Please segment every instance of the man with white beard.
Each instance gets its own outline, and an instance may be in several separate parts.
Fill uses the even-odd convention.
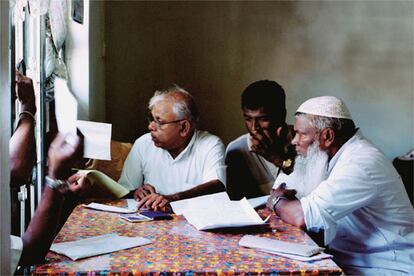
[[[298,155],[295,159],[294,171],[289,175],[282,173],[276,178],[273,189],[276,189],[283,183],[287,184],[287,188],[295,191],[295,195],[297,198],[301,198],[309,194],[324,180],[326,179],[326,173],[328,166],[328,156],[326,152],[320,150],[318,140],[309,146],[306,155]],[[274,196],[269,201],[270,204]]]
[[[278,179],[276,183],[281,183],[272,193],[267,204],[282,220],[310,231],[323,231],[325,244],[334,256],[334,260],[349,274],[391,275],[402,274],[413,274],[414,250],[414,212],[400,177],[393,167],[380,150],[367,140],[355,126],[350,113],[344,103],[335,97],[326,96],[309,99],[297,109],[294,127],[296,135],[292,141],[300,157],[291,176]],[[300,190],[297,198],[293,189],[286,189],[286,186]]]

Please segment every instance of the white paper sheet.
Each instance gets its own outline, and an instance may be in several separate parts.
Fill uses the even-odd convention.
[[[269,195],[266,195],[264,196],[253,198],[248,199],[248,201],[253,208],[257,208],[261,206],[265,205],[269,197]]]
[[[76,241],[59,243],[52,244],[50,250],[60,254],[66,255],[73,260],[104,254],[116,251],[130,248],[145,245],[151,243],[152,241],[148,239],[140,237],[132,237],[120,236],[114,233],[105,235],[97,236]]]
[[[220,228],[237,227],[260,225],[264,225],[265,223],[251,206],[245,198],[239,201],[221,200],[217,200],[213,198],[210,198],[199,203],[198,200],[190,201],[189,205],[189,209],[185,210],[183,214],[187,221],[199,230],[207,230]]]
[[[137,210],[137,207],[138,203],[135,199],[131,198],[133,199],[126,199],[127,203],[127,207],[128,205],[127,209],[133,210]]]
[[[84,157],[87,158],[97,159],[104,160],[111,160],[110,144],[111,140],[111,133],[112,125],[110,124],[95,122],[88,121],[78,120],[76,125],[80,131],[84,136]]]
[[[78,105],[77,101],[69,90],[67,86],[66,80],[59,78],[55,78],[55,111],[58,129],[62,133],[69,133],[76,134],[76,128]]]
[[[196,201],[200,204],[204,204],[202,203],[205,202],[211,203],[211,199],[216,200],[221,200],[230,201],[230,200],[227,193],[226,192],[222,192],[220,193],[210,194],[188,199],[177,201],[172,202],[170,203],[173,210],[175,214],[180,215],[182,215],[184,211],[189,210],[190,208],[191,202]]]
[[[333,256],[322,252],[322,253],[317,254],[310,257],[307,257],[298,255],[283,253],[274,251],[266,250],[261,250],[261,251],[273,254],[284,257],[288,258],[305,262],[314,261],[331,258],[333,258]]]
[[[273,239],[249,235],[245,235],[239,242],[240,246],[248,247],[263,250],[282,253],[286,254],[297,255],[306,257],[310,257],[323,251],[325,249],[320,247],[313,245],[300,244]]]
[[[97,203],[92,203],[88,204],[85,204],[83,205],[84,207],[96,210],[109,212],[120,213],[132,213],[137,212],[137,209],[132,209],[119,207],[108,205]]]

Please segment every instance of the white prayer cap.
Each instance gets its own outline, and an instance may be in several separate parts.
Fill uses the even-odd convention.
[[[308,100],[301,104],[297,110],[297,112],[333,118],[348,119],[352,120],[352,117],[348,109],[343,101],[333,96],[322,96],[318,97],[312,98]]]

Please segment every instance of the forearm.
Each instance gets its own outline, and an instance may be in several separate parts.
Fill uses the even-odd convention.
[[[296,199],[294,200],[287,200],[283,199],[278,202],[275,209],[276,214],[284,221],[288,223],[296,226],[302,228],[306,227],[304,219],[304,215],[300,201]]]
[[[33,167],[34,161],[35,152],[34,131],[34,123],[33,119],[26,116],[21,116],[18,127],[15,132],[11,138],[9,143],[10,159],[11,181],[12,185],[18,183],[16,184],[24,183],[30,176]]]
[[[53,190],[46,186],[42,198],[42,199],[23,237],[23,249],[22,256],[20,260],[20,265],[28,265],[43,261],[44,258],[48,251],[50,246],[53,241],[56,234],[59,218],[64,200],[64,197],[57,190]]]
[[[191,189],[185,191],[170,195],[166,196],[169,200],[170,201],[175,201],[190,198],[199,196],[209,194],[225,191],[225,187],[220,180],[213,180],[199,185]]]

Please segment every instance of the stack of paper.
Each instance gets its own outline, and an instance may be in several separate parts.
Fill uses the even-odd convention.
[[[245,198],[239,201],[230,201],[227,196],[222,193],[188,199],[183,202],[176,202],[171,204],[175,213],[183,214],[187,221],[199,230],[207,230],[220,228],[237,227],[260,225],[264,225],[265,223],[251,206]]]
[[[116,251],[130,248],[145,245],[151,243],[151,240],[145,238],[137,237],[132,237],[120,236],[116,234],[109,234],[105,235],[97,236],[90,238],[82,239],[77,241],[58,243],[52,245],[50,250],[60,254],[66,255],[73,260],[104,254]]]
[[[239,242],[240,246],[248,247],[258,249],[262,251],[302,261],[313,261],[327,258],[331,258],[332,256],[323,252],[324,248],[319,247],[315,245],[311,245],[301,244],[260,237],[249,235],[245,235]]]

